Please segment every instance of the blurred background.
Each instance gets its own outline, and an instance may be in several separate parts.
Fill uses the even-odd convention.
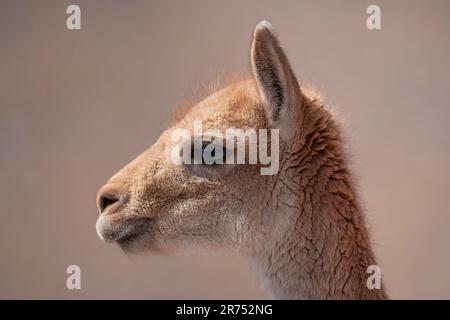
[[[363,1],[298,1],[98,1],[1,1],[0,5],[0,298],[236,298],[268,298],[244,258],[229,255],[160,257],[127,257],[117,246],[99,241],[94,226],[98,214],[95,204],[96,191],[111,175],[153,143],[168,123],[174,106],[192,95],[199,86],[215,79],[219,73],[249,70],[249,49],[253,28],[258,21],[266,19],[272,22],[300,80],[312,84],[326,94],[327,103],[338,108],[346,123],[349,140],[384,282],[391,298],[450,298],[450,205],[450,2],[445,0]],[[381,8],[382,30],[369,31],[366,27],[366,7],[377,3]],[[81,266],[81,290],[67,290],[65,269],[72,264]],[[66,9],[71,3],[81,6],[81,30],[68,30]]]

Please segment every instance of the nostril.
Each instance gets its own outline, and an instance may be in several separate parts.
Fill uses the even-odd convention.
[[[110,195],[106,196],[105,195],[100,197],[99,205],[100,213],[103,213],[106,208],[110,206],[119,201],[119,199],[115,197],[109,196]]]
[[[129,198],[129,194],[122,185],[113,184],[109,183],[109,184],[103,186],[98,192],[96,198],[96,203],[98,210],[100,214],[106,213],[110,214],[114,212],[111,211],[117,211],[121,210],[123,206],[127,203]]]

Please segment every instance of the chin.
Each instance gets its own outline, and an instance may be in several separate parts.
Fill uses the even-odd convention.
[[[150,236],[149,236],[146,231],[145,233],[133,235],[116,241],[116,242],[123,251],[127,253],[142,253],[146,252],[151,253],[152,249],[150,244],[152,241]]]

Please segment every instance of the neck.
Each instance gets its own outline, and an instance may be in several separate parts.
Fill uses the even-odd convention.
[[[285,226],[286,233],[281,237],[274,238],[273,245],[256,257],[255,261],[264,285],[275,299],[383,299],[385,295],[383,289],[368,289],[367,281],[370,274],[367,273],[368,267],[376,264],[372,251],[368,244],[366,230],[349,218],[341,217],[333,223],[324,220],[320,213],[315,210],[310,210],[311,215],[318,215],[317,219],[311,216],[307,220],[300,217],[298,222],[291,225],[287,222]],[[286,214],[287,210],[278,210],[276,214]],[[335,210],[336,218],[339,213]],[[302,215],[309,214],[304,211]]]
[[[382,289],[369,289],[367,285],[368,278],[371,274],[367,273],[367,267],[376,264],[370,244],[366,227],[342,149],[342,143],[335,124],[326,112],[307,121],[316,125],[304,133],[285,155],[282,163],[281,174],[274,183],[271,214],[275,217],[274,228],[264,248],[255,258],[256,265],[265,285],[274,298],[283,299],[382,299],[386,296]]]

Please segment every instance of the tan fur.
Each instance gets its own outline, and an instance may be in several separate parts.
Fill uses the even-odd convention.
[[[270,27],[265,23],[260,23],[255,30],[252,52],[252,63],[254,78],[229,85],[189,108],[170,128],[165,131],[154,145],[111,178],[98,194],[98,203],[101,213],[97,225],[98,234],[105,240],[118,242],[124,250],[136,252],[141,251],[168,254],[195,248],[233,250],[248,256],[255,266],[264,284],[275,298],[298,299],[374,299],[386,298],[383,290],[369,290],[366,285],[368,265],[376,264],[348,165],[339,126],[317,98],[298,87],[298,83]],[[212,174],[172,163],[168,155],[173,145],[170,136],[176,128],[192,129],[193,121],[202,121],[204,128],[279,128],[281,138],[280,169],[277,175],[260,176],[259,165],[224,165]],[[105,207],[104,199],[111,199],[109,205]]]

